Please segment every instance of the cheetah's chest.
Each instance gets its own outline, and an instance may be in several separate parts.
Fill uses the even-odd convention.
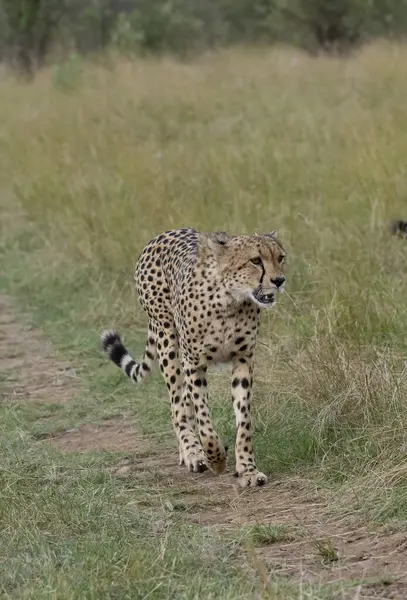
[[[203,344],[206,354],[206,358],[213,363],[223,363],[231,361],[238,349],[236,341],[239,339],[241,329],[239,321],[235,315],[231,316],[225,315],[216,317],[208,328]]]

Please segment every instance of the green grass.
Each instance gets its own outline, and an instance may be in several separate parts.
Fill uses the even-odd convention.
[[[2,554],[7,560],[2,562],[0,588],[4,597],[23,598],[110,598],[143,598],[149,595],[154,598],[180,597],[192,598],[201,593],[206,597],[216,590],[221,597],[233,598],[238,585],[247,597],[255,590],[255,584],[250,585],[234,563],[235,546],[225,547],[217,534],[206,529],[183,525],[177,519],[177,514],[157,504],[146,510],[130,506],[124,484],[103,473],[107,458],[96,456],[82,458],[65,456],[36,448],[16,435],[12,457],[10,446],[2,449],[2,456],[10,457],[2,472]],[[138,492],[138,498],[149,493],[141,488]],[[216,570],[216,578],[208,576],[211,571]]]
[[[333,545],[332,540],[328,539],[326,540],[315,540],[314,545],[315,550],[321,558],[323,563],[326,564],[334,563],[339,560],[339,556],[337,551]]]
[[[259,523],[248,528],[248,536],[256,546],[269,545],[293,539],[288,529],[287,525],[282,524],[268,523],[265,524]]]
[[[273,597],[300,597],[298,585],[279,581],[270,589],[255,568],[243,569],[235,543],[213,529],[187,526],[185,512],[157,503],[136,513],[126,505],[126,484],[107,473],[118,457],[107,454],[65,456],[35,441],[67,428],[111,418],[136,420],[142,434],[171,429],[165,386],[158,373],[142,388],[131,387],[105,360],[99,349],[99,331],[114,325],[123,334],[133,354],[141,354],[147,326],[132,285],[132,271],[139,251],[154,234],[172,227],[191,226],[204,231],[223,229],[237,233],[277,229],[289,252],[287,291],[275,312],[264,316],[256,364],[254,406],[255,448],[261,470],[281,479],[300,474],[335,492],[332,511],[357,513],[369,523],[402,523],[406,520],[405,433],[407,424],[405,367],[407,316],[406,244],[388,235],[387,220],[405,217],[407,140],[402,133],[407,116],[406,47],[377,43],[349,59],[312,58],[286,50],[230,50],[207,56],[190,65],[169,60],[109,61],[109,68],[82,63],[74,66],[63,86],[53,71],[43,71],[29,87],[10,79],[2,80],[0,145],[1,261],[0,288],[13,295],[55,344],[58,352],[74,361],[84,387],[68,405],[5,401],[1,409],[3,455],[0,507],[3,523],[1,593],[9,598],[252,598],[259,589]],[[228,374],[210,376],[212,412],[222,436],[232,448],[234,431]],[[324,589],[310,586],[310,597],[324,597]],[[140,500],[150,498],[149,488],[140,488]],[[153,527],[162,521],[164,529],[158,533]]]

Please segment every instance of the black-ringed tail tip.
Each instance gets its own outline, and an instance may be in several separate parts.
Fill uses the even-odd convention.
[[[126,370],[127,365],[131,362],[136,365],[124,346],[118,333],[113,330],[107,330],[103,332],[101,337],[103,349],[107,355],[115,364],[121,368],[130,376],[130,374]]]
[[[113,330],[104,330],[101,336],[102,345],[103,349],[111,360],[120,367],[123,354],[120,350],[124,348],[120,336]]]
[[[154,349],[155,341],[150,338],[141,363],[137,363],[132,357],[124,346],[118,333],[113,330],[105,330],[101,336],[102,346],[109,359],[117,365],[133,382],[137,383],[151,373],[152,365],[155,359]]]

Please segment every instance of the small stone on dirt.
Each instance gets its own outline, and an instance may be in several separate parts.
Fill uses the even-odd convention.
[[[114,471],[114,475],[118,477],[126,477],[130,474],[131,468],[129,465],[125,465],[125,466],[120,467]]]

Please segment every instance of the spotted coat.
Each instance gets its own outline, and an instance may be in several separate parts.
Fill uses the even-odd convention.
[[[253,453],[251,413],[253,370],[253,357],[258,329],[260,309],[274,306],[277,292],[283,290],[285,281],[282,269],[285,253],[274,233],[250,236],[229,236],[223,232],[203,234],[191,229],[177,229],[160,234],[145,247],[138,261],[135,272],[136,287],[141,303],[149,318],[147,346],[141,363],[136,363],[128,353],[116,331],[105,331],[102,336],[103,347],[109,357],[136,383],[148,375],[157,359],[167,385],[171,402],[172,422],[178,440],[180,465],[186,465],[191,471],[200,472],[208,467],[219,474],[226,468],[226,450],[214,428],[209,414],[206,372],[208,365],[220,362],[232,362],[231,390],[236,421],[236,474],[242,486],[257,486],[266,483],[266,476],[257,469]]]

